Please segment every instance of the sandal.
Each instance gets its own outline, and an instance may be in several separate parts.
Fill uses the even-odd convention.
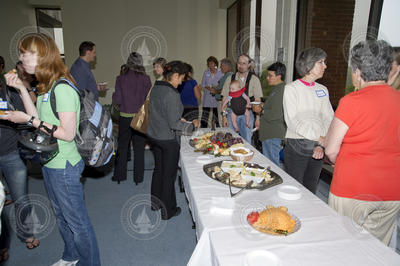
[[[25,240],[26,246],[29,249],[33,249],[39,246],[40,244],[39,240],[33,237]]]
[[[5,248],[1,250],[0,253],[0,263],[2,263],[8,260],[9,256],[8,254],[8,250],[9,249]]]

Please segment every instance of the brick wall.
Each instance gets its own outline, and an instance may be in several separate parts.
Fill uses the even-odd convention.
[[[317,81],[328,88],[332,105],[336,107],[340,99],[344,96],[346,81],[347,70],[348,64],[344,54],[348,54],[349,44],[349,39],[345,40],[351,35],[353,18],[354,12],[355,0],[308,0],[308,12],[306,38],[306,47],[319,47],[327,52],[327,69],[323,78]]]

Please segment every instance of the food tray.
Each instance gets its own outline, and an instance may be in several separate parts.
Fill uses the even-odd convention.
[[[236,185],[232,183],[231,182],[231,186],[239,188],[253,189],[262,190],[281,184],[283,181],[281,177],[277,174],[271,170],[268,170],[270,173],[273,180],[269,181],[265,181],[265,180],[260,183],[258,183],[254,182],[252,186],[246,188],[246,184],[242,185]],[[203,166],[203,170],[206,174],[208,176],[212,179],[218,182],[228,185],[225,181],[216,179],[212,175],[214,171],[214,167],[217,166],[221,168],[221,165],[223,161],[230,161],[228,160],[222,160],[220,161],[211,163]],[[247,162],[243,162],[246,167],[265,169],[265,167],[263,167],[257,164]],[[231,162],[235,162],[237,161],[233,161]]]

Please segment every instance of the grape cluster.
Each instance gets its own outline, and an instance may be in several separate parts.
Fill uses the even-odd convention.
[[[238,137],[233,137],[231,133],[227,132],[228,133],[221,132],[217,132],[211,136],[210,139],[211,143],[216,143],[223,147],[228,148],[235,144],[242,143],[244,143],[243,142],[242,138]]]

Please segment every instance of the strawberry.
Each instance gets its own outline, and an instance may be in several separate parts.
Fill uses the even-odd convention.
[[[259,217],[259,213],[257,212],[251,212],[247,217],[248,222],[251,224],[255,223],[258,219]]]

